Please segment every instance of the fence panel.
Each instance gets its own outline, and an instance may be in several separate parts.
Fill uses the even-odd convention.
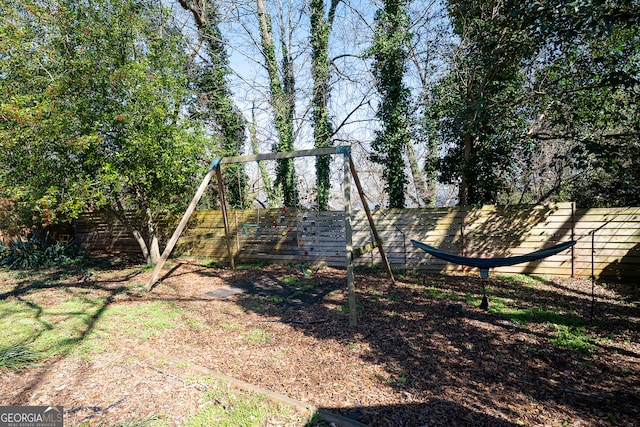
[[[380,209],[371,213],[392,266],[439,272],[463,272],[473,270],[441,261],[412,246],[410,240],[415,239],[455,254],[470,257],[504,257],[524,254],[572,239],[577,241],[576,247],[539,261],[494,269],[499,272],[559,275],[591,276],[593,270],[597,277],[636,278],[640,276],[640,208],[590,209],[574,209],[572,202],[536,206],[414,209]],[[232,247],[236,258],[241,261],[266,260],[277,262],[322,262],[332,266],[346,266],[344,211],[317,212],[282,208],[229,211],[229,219],[232,235]],[[223,260],[227,258],[223,220],[220,211],[203,211],[194,213],[176,246],[173,256],[179,256]],[[140,252],[137,244],[127,229],[116,221],[99,214],[85,214],[76,221],[76,239],[87,248],[104,252]],[[372,242],[373,238],[364,210],[353,213],[353,248],[361,248]],[[356,265],[376,265],[381,262],[378,250],[373,250],[356,259]],[[170,235],[177,222],[176,218],[163,221],[163,234]]]

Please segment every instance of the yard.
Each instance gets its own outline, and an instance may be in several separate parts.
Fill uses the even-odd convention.
[[[24,271],[0,270],[0,405],[63,405],[66,425],[136,426],[221,425],[318,425],[309,415],[221,381],[212,373],[219,373],[371,426],[472,425],[580,426],[635,425],[640,417],[640,316],[637,289],[597,284],[591,322],[592,282],[578,279],[515,275],[491,277],[488,287],[489,311],[480,310],[481,283],[478,277],[426,275],[404,271],[392,287],[382,271],[356,270],[359,326],[349,328],[344,270],[323,267],[307,277],[295,266],[241,266],[236,271],[174,259],[163,271],[163,280],[149,294],[142,290],[151,270],[115,258],[90,260],[82,266]]]

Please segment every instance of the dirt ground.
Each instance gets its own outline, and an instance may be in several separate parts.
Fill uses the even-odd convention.
[[[566,426],[640,425],[640,312],[611,287],[596,286],[595,322],[590,323],[591,283],[585,280],[536,278],[532,287],[501,278],[491,278],[490,298],[503,298],[522,308],[545,309],[565,307],[568,314],[586,319],[585,333],[599,337],[592,352],[572,350],[553,343],[556,327],[547,323],[512,321],[465,301],[482,295],[479,277],[405,274],[392,286],[383,273],[371,271],[356,272],[358,327],[349,327],[344,271],[325,267],[307,277],[294,267],[270,266],[232,271],[176,260],[150,294],[131,287],[122,292],[123,283],[144,283],[151,273],[96,269],[90,285],[82,291],[104,293],[110,305],[138,305],[152,300],[169,301],[189,314],[189,321],[177,318],[175,328],[141,340],[128,330],[111,338],[110,348],[87,357],[67,356],[47,361],[38,368],[0,374],[0,405],[64,405],[68,426],[83,422],[111,424],[128,419],[143,419],[161,414],[170,425],[178,425],[200,409],[200,398],[204,385],[194,382],[191,367],[197,365],[374,426]],[[3,287],[4,298],[28,298],[29,290],[13,290]],[[53,302],[69,293],[59,286],[47,290]],[[68,288],[81,286],[70,280]]]

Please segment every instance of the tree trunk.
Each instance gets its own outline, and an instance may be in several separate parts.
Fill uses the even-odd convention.
[[[140,248],[146,264],[155,264],[159,261],[161,256],[159,246],[159,242],[157,232],[157,227],[151,215],[151,211],[147,208],[142,222],[139,228],[134,226],[129,220],[123,220],[123,222],[131,231]]]
[[[467,206],[470,202],[470,188],[472,175],[471,172],[471,159],[473,147],[473,136],[468,134],[464,136],[464,153],[460,185],[459,194],[459,206]]]
[[[256,0],[257,12],[259,22],[263,56],[268,74],[271,100],[271,105],[274,111],[275,125],[279,140],[277,148],[279,152],[293,151],[293,116],[295,105],[293,62],[286,43],[282,39],[282,45],[284,83],[280,78],[273,39],[271,18],[265,9],[263,0]],[[278,161],[278,166],[276,170],[276,185],[281,186],[285,205],[292,206],[295,202],[296,184],[295,173],[292,159],[283,159]]]
[[[311,25],[311,70],[313,81],[313,93],[312,104],[313,112],[314,148],[321,148],[332,146],[333,127],[329,117],[328,107],[329,91],[329,77],[328,42],[335,14],[335,10],[340,0],[331,0],[328,18],[325,18],[324,0],[312,0],[309,4],[311,11],[310,21]],[[319,210],[328,210],[330,183],[330,156],[317,156],[316,161],[316,198]]]
[[[435,187],[435,180],[432,180],[430,176],[428,179],[422,167],[420,168],[413,146],[409,141],[406,146],[408,159],[409,161],[413,181],[417,197],[417,203],[419,207],[435,207],[435,198],[436,194]]]

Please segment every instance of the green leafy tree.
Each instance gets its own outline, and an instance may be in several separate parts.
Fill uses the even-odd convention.
[[[3,2],[0,53],[3,58],[0,71],[0,143],[2,151],[0,174],[2,196],[11,199],[22,211],[25,222],[34,221],[41,225],[70,220],[84,209],[104,207],[127,225],[135,237],[147,262],[154,262],[159,258],[158,221],[163,212],[182,208],[185,194],[189,194],[197,176],[198,160],[205,148],[200,132],[183,121],[179,113],[186,95],[187,82],[184,68],[186,57],[182,35],[172,25],[166,11],[154,2],[104,0],[87,4],[62,0],[43,3],[37,1]]]
[[[548,187],[547,194],[558,199],[565,198],[576,201],[580,206],[637,206],[640,202],[640,115],[637,99],[640,93],[640,5],[636,2],[611,3],[607,2],[576,2],[570,5],[542,1],[531,6],[540,18],[536,28],[544,35],[546,43],[541,56],[544,60],[536,72],[537,115],[543,118],[530,135],[537,147],[553,142],[568,148],[554,156],[564,167]]]
[[[192,117],[204,123],[209,131],[213,131],[222,156],[236,156],[241,154],[246,140],[246,127],[244,118],[234,102],[229,88],[228,77],[231,72],[224,39],[220,30],[219,21],[218,5],[212,0],[195,1],[179,0],[180,5],[186,10],[190,11],[199,30],[199,46],[204,47],[199,49],[198,56],[203,58],[201,62],[192,64],[192,76],[198,96],[192,108]],[[224,175],[227,202],[234,208],[242,209],[250,206],[251,202],[247,197],[247,184],[248,178],[241,164],[228,165]]]
[[[638,135],[637,91],[638,83],[638,2],[615,3],[579,1],[567,3],[548,1],[514,2],[455,1],[448,1],[449,16],[459,40],[449,73],[433,91],[432,122],[437,124],[436,133],[445,152],[440,163],[440,179],[449,183],[460,183],[460,204],[524,201],[538,202],[571,198],[584,205],[619,203],[637,203]]]
[[[459,39],[449,73],[434,89],[434,102],[431,107],[432,119],[437,125],[437,134],[445,151],[440,163],[440,177],[445,183],[459,183],[459,201],[461,205],[497,202],[515,173],[515,152],[520,143],[521,132],[526,126],[527,112],[518,105],[523,99],[525,79],[520,71],[525,62],[533,57],[539,43],[538,38],[529,31],[528,23],[531,18],[526,9],[516,2],[457,0],[449,2],[448,8],[454,32]]]
[[[381,122],[382,129],[378,131],[372,145],[375,152],[371,158],[384,166],[383,177],[389,198],[389,208],[403,208],[405,204],[405,188],[407,181],[403,156],[409,139],[409,92],[403,81],[405,75],[408,47],[410,36],[408,29],[407,0],[384,0],[381,8],[376,13],[373,45],[370,50],[374,60],[373,71],[376,81],[376,86],[381,97],[376,116]]]

